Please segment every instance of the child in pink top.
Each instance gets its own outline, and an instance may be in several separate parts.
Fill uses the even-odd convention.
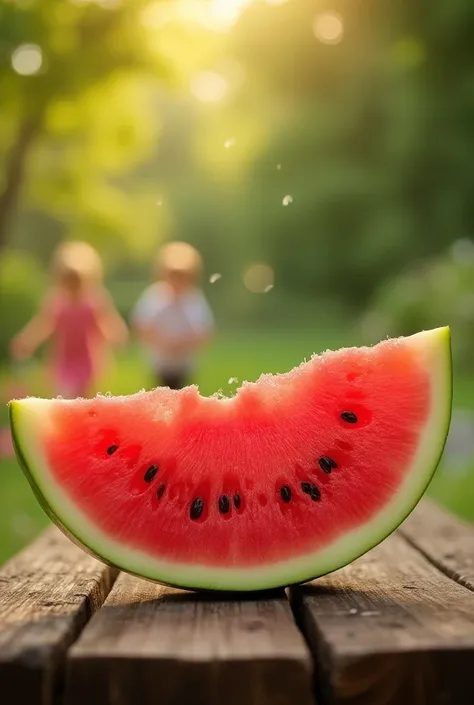
[[[11,351],[14,358],[19,359],[30,357],[41,344],[50,338],[52,343],[50,360],[53,385],[56,393],[66,398],[88,395],[91,391],[110,347],[125,342],[128,332],[125,324],[115,308],[102,282],[103,274],[101,261],[97,252],[88,244],[81,242],[67,242],[58,248],[53,258],[52,268],[53,284],[36,315],[12,341]]]

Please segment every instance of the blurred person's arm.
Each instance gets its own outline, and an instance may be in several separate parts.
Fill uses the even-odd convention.
[[[104,339],[112,346],[125,344],[127,342],[129,335],[128,327],[115,306],[111,297],[108,292],[104,292],[100,300],[98,310],[98,317],[97,324]]]
[[[205,331],[184,336],[174,341],[174,352],[191,351],[197,350],[210,343],[214,334],[213,328]]]
[[[38,348],[54,333],[56,326],[56,320],[51,306],[49,302],[43,302],[39,311],[30,321],[12,340],[10,346],[11,355],[16,359],[26,358],[31,357]]]
[[[155,349],[159,352],[166,355],[173,354],[177,354],[181,352],[182,342],[180,339],[176,340],[164,336],[160,333],[150,326],[137,324],[135,330],[138,336],[141,341]]]

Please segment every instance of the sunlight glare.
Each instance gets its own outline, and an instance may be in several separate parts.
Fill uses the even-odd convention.
[[[220,31],[224,32],[231,28],[237,21],[244,10],[254,0],[211,0],[207,22],[205,19],[205,24],[216,31]]]
[[[344,31],[342,16],[335,12],[323,12],[316,16],[313,23],[313,31],[317,39],[323,43],[330,44],[338,44],[342,39]]]
[[[149,29],[159,29],[173,22],[196,24],[215,32],[226,32],[235,24],[247,6],[255,0],[175,0],[174,2],[164,3],[160,0],[155,1],[145,7],[142,13],[142,23]]]
[[[112,10],[117,9],[121,6],[123,0],[68,0],[73,4],[78,6],[85,5],[90,5],[94,4],[99,6],[104,9],[108,9]]]

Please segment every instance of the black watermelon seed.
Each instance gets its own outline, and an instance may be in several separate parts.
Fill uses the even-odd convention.
[[[226,495],[222,495],[219,499],[219,509],[220,513],[225,514],[229,512],[230,508],[230,502],[227,496]]]
[[[241,504],[241,498],[239,494],[237,493],[235,493],[233,499],[235,508],[238,509],[240,508]]]
[[[164,483],[160,485],[156,493],[157,498],[160,499],[163,495],[165,491],[166,487],[166,486]]]
[[[351,411],[343,411],[340,416],[342,420],[348,423],[352,424],[357,423],[358,419],[355,413]]]
[[[319,464],[321,468],[324,472],[328,474],[331,473],[332,469],[337,468],[338,466],[336,462],[331,458],[327,456],[323,456],[319,458]]]
[[[148,483],[152,481],[156,475],[159,469],[157,465],[153,463],[146,471],[144,477],[144,481]]]
[[[285,503],[289,503],[291,500],[291,490],[289,486],[285,485],[280,488],[279,492],[282,499]]]
[[[201,515],[203,511],[204,507],[204,501],[198,497],[192,503],[190,509],[190,518],[193,520],[198,520]]]
[[[114,454],[118,448],[118,445],[113,444],[107,448],[106,454],[110,456]]]
[[[321,495],[319,488],[315,485],[311,483],[306,482],[302,482],[301,485],[303,492],[309,495],[313,501],[317,501],[320,499]]]

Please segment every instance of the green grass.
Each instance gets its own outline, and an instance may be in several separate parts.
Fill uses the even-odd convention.
[[[357,343],[351,330],[334,332],[316,331],[309,327],[298,331],[254,331],[222,333],[204,357],[196,380],[203,394],[208,395],[221,390],[227,395],[235,386],[228,385],[229,378],[254,380],[263,372],[285,372],[316,351]],[[0,564],[34,537],[48,522],[15,461],[9,460],[0,462]],[[474,519],[474,470],[460,475],[449,474],[441,466],[430,489],[431,494],[451,508],[467,518]],[[105,381],[101,385],[102,390],[118,394],[132,393],[141,388],[151,386],[152,382],[145,364],[138,350],[131,349],[121,356]],[[472,406],[474,399],[474,380],[455,380],[455,405],[460,406]],[[30,387],[27,392],[34,394],[43,394],[47,392],[41,370],[33,370],[28,373]],[[0,424],[6,423],[6,408],[0,417]]]

